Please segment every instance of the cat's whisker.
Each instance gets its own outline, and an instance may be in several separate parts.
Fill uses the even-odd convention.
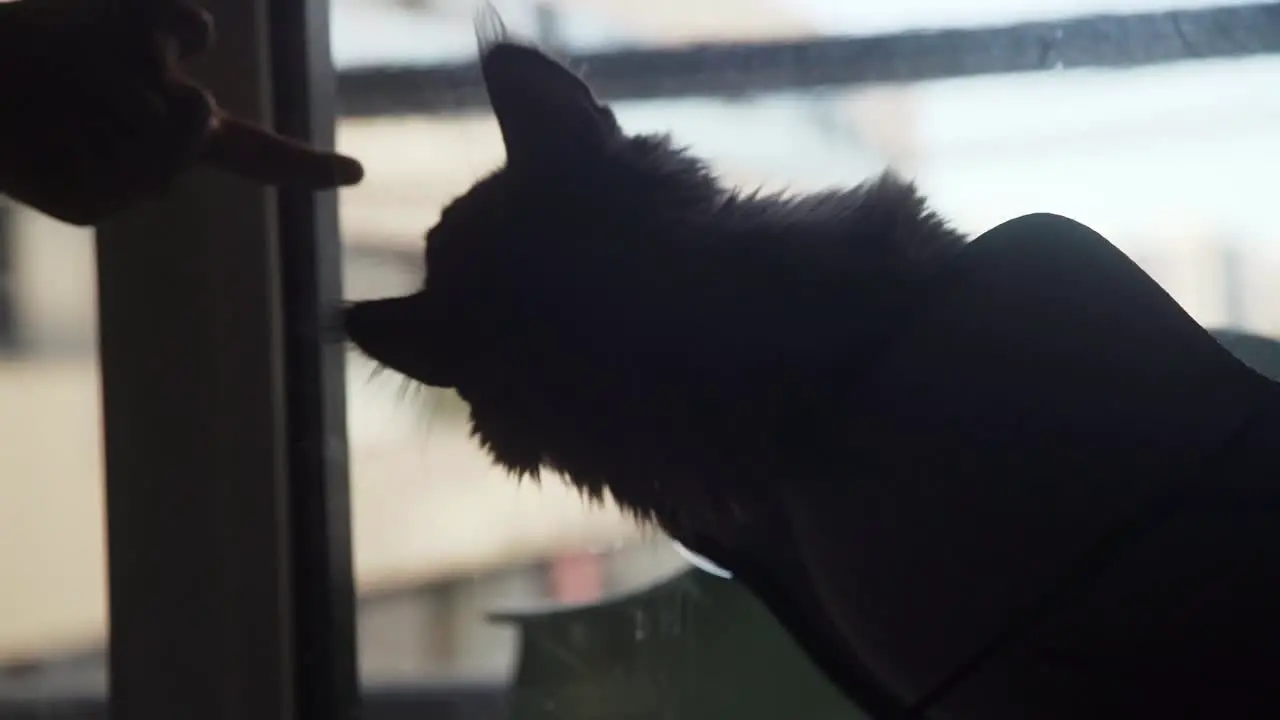
[[[387,366],[373,359],[368,370],[368,375],[366,379],[366,383],[372,383],[380,377],[388,370]]]

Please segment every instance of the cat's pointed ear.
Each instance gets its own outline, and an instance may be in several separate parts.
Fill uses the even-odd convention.
[[[583,80],[559,62],[534,48],[501,39],[482,47],[481,68],[491,103],[501,130],[509,165],[538,167],[563,163],[565,158],[600,152],[622,134],[613,113],[599,102]]]

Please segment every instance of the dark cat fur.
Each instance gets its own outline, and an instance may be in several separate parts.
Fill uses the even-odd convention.
[[[847,410],[854,366],[879,325],[921,275],[956,252],[966,240],[930,211],[913,185],[888,174],[853,188],[800,196],[740,192],[724,186],[706,165],[662,136],[627,136],[579,78],[541,52],[503,40],[483,50],[482,66],[508,154],[508,162],[449,205],[427,236],[428,280],[420,293],[400,300],[357,304],[347,314],[348,336],[372,358],[422,383],[456,389],[470,405],[473,433],[496,461],[518,475],[535,476],[544,468],[560,472],[592,499],[610,494],[626,509],[677,536],[706,535],[728,543],[772,507],[771,488],[785,482]]]

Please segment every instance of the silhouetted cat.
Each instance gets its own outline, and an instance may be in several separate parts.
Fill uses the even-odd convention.
[[[626,508],[675,532],[685,522],[734,526],[738,520],[721,513],[728,485],[737,493],[743,474],[768,476],[764,463],[793,462],[795,458],[757,457],[741,462],[744,449],[786,455],[775,439],[826,410],[833,374],[842,373],[848,357],[830,355],[835,346],[856,354],[860,337],[874,327],[913,279],[960,247],[964,239],[929,212],[911,184],[888,175],[850,190],[796,197],[745,193],[724,186],[703,163],[660,136],[627,136],[579,78],[536,49],[499,43],[484,54],[484,75],[507,150],[507,164],[450,204],[427,236],[428,281],[416,296],[353,308],[348,326],[352,340],[379,362],[429,385],[455,388],[471,406],[475,434],[497,461],[518,474],[535,474],[544,467],[562,471],[593,497],[609,489]],[[698,496],[693,519],[683,495]]]
[[[496,461],[519,475],[536,475],[543,467],[562,472],[592,498],[610,492],[623,507],[697,549],[704,534],[727,544],[752,530],[774,506],[769,485],[804,462],[829,412],[844,412],[833,386],[914,280],[962,246],[964,238],[931,213],[912,185],[888,174],[852,189],[796,197],[752,194],[724,186],[704,163],[660,136],[628,136],[580,78],[536,49],[502,41],[484,50],[482,69],[507,152],[507,163],[448,206],[426,237],[427,280],[419,294],[354,305],[347,318],[348,336],[374,360],[428,385],[455,389],[470,405],[474,433]]]
[[[1123,632],[1070,632],[1096,643],[1041,672],[1040,642],[1060,652],[1060,640],[1021,633],[1052,613],[1068,578],[1127,518],[1213,454],[1271,386],[1227,355],[1152,282],[1101,238],[1062,218],[1029,215],[970,243],[932,213],[912,185],[889,174],[848,190],[793,197],[741,192],[724,186],[706,165],[662,137],[627,135],[579,77],[539,51],[501,40],[483,49],[482,70],[506,149],[506,163],[448,206],[426,239],[427,280],[415,295],[355,304],[345,318],[349,337],[373,359],[421,383],[455,389],[470,405],[474,434],[497,462],[519,475],[558,470],[593,499],[609,493],[626,509],[726,568],[759,595],[833,681],[876,717],[917,717],[945,698],[957,718],[1135,717],[1154,687],[1193,687],[1172,670],[1099,685],[1076,669],[1106,655]],[[1131,644],[1167,658],[1177,654],[1149,638]],[[1262,453],[1259,433],[1245,446]]]

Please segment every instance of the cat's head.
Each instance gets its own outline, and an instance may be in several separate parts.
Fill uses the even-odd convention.
[[[722,192],[701,165],[659,137],[628,136],[581,78],[558,61],[531,47],[502,40],[482,50],[481,69],[506,152],[505,163],[447,206],[426,237],[426,279],[421,289],[410,296],[358,303],[349,308],[345,322],[348,338],[375,361],[426,385],[455,389],[470,405],[474,433],[499,463],[519,473],[536,473],[541,466],[566,464],[556,451],[569,452],[586,441],[565,416],[587,411],[602,419],[609,411],[609,400],[596,391],[600,374],[623,369],[636,358],[618,356],[627,336],[653,336],[656,314],[638,306],[661,290],[659,270],[661,226],[672,218],[712,212]]]
[[[671,516],[659,506],[708,507],[717,489],[704,484],[705,478],[738,477],[758,466],[742,448],[775,449],[784,434],[801,434],[839,404],[849,338],[883,310],[907,269],[956,248],[961,239],[929,212],[911,184],[886,177],[852,189],[799,198],[739,194],[725,189],[703,164],[662,137],[628,135],[580,77],[542,51],[503,40],[482,50],[481,69],[507,154],[504,164],[446,207],[427,236],[425,285],[410,296],[355,304],[346,315],[347,336],[373,360],[426,385],[454,389],[470,406],[472,430],[498,463],[519,474],[559,470],[590,496],[611,495],[638,514]],[[725,468],[746,461],[740,473]]]

